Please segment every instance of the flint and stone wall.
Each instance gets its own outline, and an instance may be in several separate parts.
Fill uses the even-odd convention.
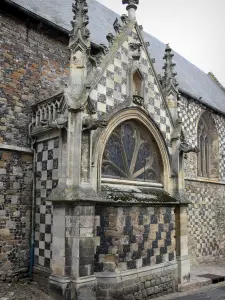
[[[110,271],[124,271],[162,263],[174,260],[175,244],[175,221],[174,208],[168,207],[137,207],[133,206],[124,208],[109,207],[109,208],[98,206],[96,209],[96,216],[99,216],[99,221],[97,225],[96,240],[95,272]]]
[[[33,157],[32,153],[22,153],[11,150],[2,150],[0,152],[0,280],[9,281],[16,280],[25,274],[27,276],[30,257],[30,218],[32,199],[32,169]]]
[[[192,264],[197,265],[204,262],[209,262],[224,258],[225,254],[224,246],[225,247],[225,193],[225,161],[224,157],[225,149],[224,117],[213,112],[211,112],[214,120],[219,140],[219,164],[219,179],[215,182],[210,182],[210,180],[197,177],[197,154],[193,153],[189,153],[185,162],[185,188],[187,199],[193,204],[190,204],[188,209],[189,223],[189,252]],[[197,127],[199,118],[202,112],[208,109],[205,106],[184,98],[181,98],[179,105],[180,115],[183,121],[183,127],[187,140],[193,147],[197,145]]]
[[[96,277],[98,278],[97,299],[147,299],[153,295],[157,296],[177,290],[177,270],[175,248],[175,220],[174,207],[141,207],[133,205],[122,207],[105,206],[97,205],[96,210],[95,264],[94,265]],[[110,272],[115,272],[115,279],[109,276]],[[107,278],[107,281],[102,281],[103,276]],[[121,283],[117,278],[123,278]],[[146,272],[149,272],[147,276]]]
[[[36,189],[35,194],[36,199],[35,216],[35,266],[39,266],[51,269],[51,261],[52,255],[51,251],[52,235],[52,203],[46,200],[49,195],[51,194],[52,190],[58,186],[58,164],[59,142],[59,138],[55,137],[57,138],[47,140],[37,143],[36,148],[36,163],[35,186]]]
[[[51,36],[46,34],[42,31],[35,28],[35,24],[28,24],[24,21],[25,17],[21,20],[13,16],[13,10],[7,13],[0,13],[0,20],[1,36],[0,40],[2,75],[1,73],[0,92],[0,143],[6,143],[21,146],[28,146],[28,136],[30,105],[46,98],[53,94],[56,90],[63,88],[66,81],[69,61],[69,52],[66,48],[68,43],[66,39],[63,43],[58,37]]]
[[[0,85],[0,144],[5,144],[24,147],[30,147],[30,142],[28,138],[30,105],[47,97],[59,89],[64,87],[67,77],[69,58],[70,53],[66,47],[68,43],[68,38],[62,37],[62,39],[52,30],[49,32],[43,25],[41,30],[39,24],[30,18],[29,23],[26,16],[17,12],[3,4],[2,10],[0,16],[1,38],[0,37],[1,60],[2,73]],[[31,211],[32,189],[32,155],[27,155],[19,151],[1,151],[0,165],[0,224],[1,228],[0,253],[0,270],[1,278],[9,280],[15,274],[20,270],[27,271],[29,255],[30,215]],[[44,232],[46,243],[47,241],[47,232]]]
[[[186,180],[186,186],[185,188],[187,196],[191,203],[188,208],[189,224],[189,251],[192,264],[208,263],[217,259],[224,258],[225,254],[225,203],[225,190],[224,185],[204,182],[192,181]]]

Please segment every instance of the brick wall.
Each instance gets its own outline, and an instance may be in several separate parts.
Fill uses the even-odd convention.
[[[25,21],[27,17],[19,18],[20,14],[17,12],[18,18],[11,16],[11,11],[7,13],[0,13],[0,26],[1,30],[0,37],[0,64],[2,68],[1,72],[0,87],[0,142],[21,146],[26,146],[28,142],[27,136],[28,130],[30,105],[51,95],[56,91],[63,87],[66,81],[69,59],[69,51],[66,49],[68,41],[65,37],[64,41],[60,41],[56,33],[50,35],[38,29],[38,25],[32,24],[28,25]]]
[[[11,281],[13,277],[17,277],[20,272],[28,272],[29,256],[30,220],[30,211],[32,200],[32,154],[25,154],[12,151],[0,150],[0,280],[4,280]]]

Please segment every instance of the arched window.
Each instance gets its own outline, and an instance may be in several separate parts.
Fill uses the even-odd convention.
[[[143,80],[142,76],[138,70],[134,72],[133,77],[133,95],[140,96],[138,97],[143,97],[143,93],[142,88],[143,90],[143,86],[142,82]]]
[[[120,125],[114,130],[109,138],[104,151],[102,165],[102,177],[107,177],[126,180],[146,181],[160,183],[162,174],[162,165],[158,147],[154,139],[148,131],[137,122],[133,121],[126,121]]]
[[[201,117],[198,124],[198,146],[199,150],[198,157],[198,176],[208,178],[218,178],[219,174],[219,147],[218,136],[214,120],[213,119],[209,112],[204,112]]]

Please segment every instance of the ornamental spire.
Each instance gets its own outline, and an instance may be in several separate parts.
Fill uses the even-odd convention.
[[[139,4],[139,0],[122,0],[122,4],[127,4],[127,7],[126,8],[128,12],[128,16],[131,20],[135,20],[136,19],[136,15],[137,5]]]
[[[170,44],[167,44],[165,50],[165,54],[163,58],[165,61],[165,63],[163,67],[164,71],[164,75],[162,79],[162,85],[164,90],[168,90],[169,89],[172,87],[177,91],[178,83],[175,77],[176,77],[177,73],[174,72],[174,67],[177,65],[173,62],[172,58],[174,57],[174,53],[173,55],[172,50],[169,45]]]
[[[75,48],[79,43],[82,48],[86,48],[86,49],[90,48],[90,41],[89,36],[90,38],[90,32],[87,27],[89,23],[88,10],[88,6],[86,0],[75,0],[75,3],[72,4],[73,9],[72,10],[74,14],[73,20],[71,23],[73,28],[71,32],[70,33],[70,40],[69,47],[71,50]]]

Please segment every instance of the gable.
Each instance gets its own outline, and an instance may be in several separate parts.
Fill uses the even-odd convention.
[[[139,71],[144,79],[144,104],[143,106],[152,119],[158,126],[162,133],[166,141],[168,146],[170,146],[170,135],[173,127],[170,117],[168,108],[165,101],[160,92],[157,80],[154,71],[144,50],[145,44],[142,48],[139,62],[133,61],[131,50],[129,44],[132,43],[141,43],[135,27],[126,38],[123,43],[118,49],[114,57],[111,57],[106,68],[98,82],[91,92],[90,96],[97,110],[98,118],[104,119],[109,114],[118,106],[123,104],[127,99],[130,91],[129,78],[129,74],[132,66]]]
[[[173,53],[175,54],[174,61],[177,66],[177,80],[180,87],[180,91],[187,93],[196,98],[202,97],[202,103],[212,107],[212,108],[225,114],[225,93],[215,81],[208,75],[195,66],[176,52]],[[45,20],[49,21],[60,29],[68,32],[71,30],[71,26],[70,22],[73,16],[71,7],[72,7],[73,0],[47,0],[11,0],[11,2],[24,8],[34,16],[38,16]],[[91,32],[91,38],[93,43],[98,44],[107,44],[106,35],[113,30],[113,23],[118,16],[117,14],[95,0],[87,0],[89,8],[90,23],[89,28]],[[144,32],[144,40],[150,42],[149,52],[152,54],[156,61],[155,67],[158,74],[162,74],[163,58],[165,48],[164,44],[149,34]]]

